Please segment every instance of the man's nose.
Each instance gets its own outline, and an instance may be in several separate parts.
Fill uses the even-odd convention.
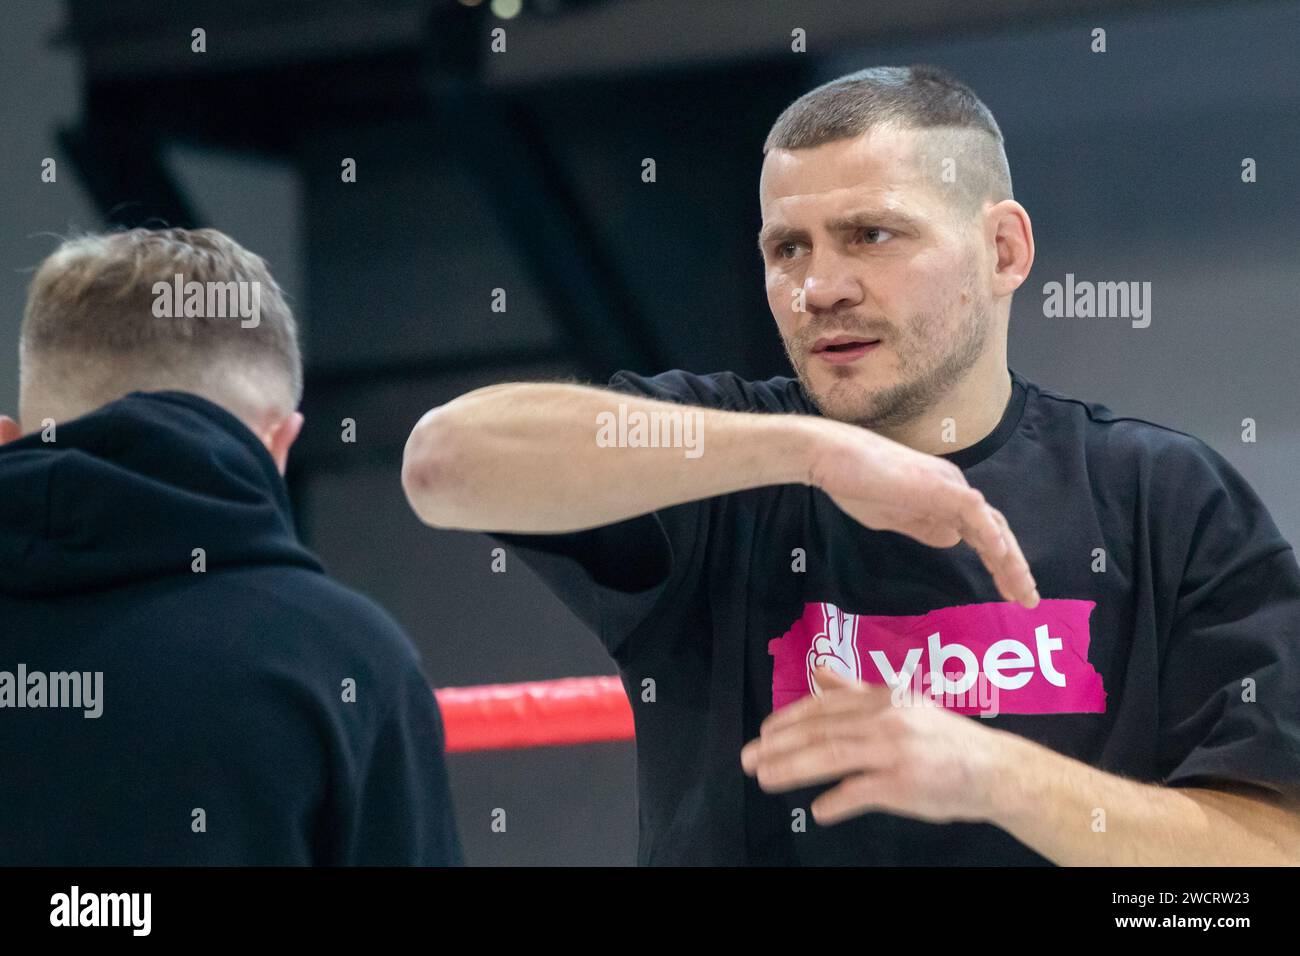
[[[838,254],[836,250],[823,248],[810,254],[808,267],[802,284],[805,309],[811,313],[824,313],[857,306],[861,302],[863,294],[861,282],[856,270],[859,263],[849,257]]]

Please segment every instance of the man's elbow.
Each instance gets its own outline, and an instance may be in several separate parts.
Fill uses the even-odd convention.
[[[440,408],[426,413],[413,430],[404,449],[401,479],[404,492],[410,505],[422,522],[433,527],[446,528],[465,527],[459,501],[466,484],[464,469],[459,460],[464,456],[458,432],[447,419],[444,409]]]

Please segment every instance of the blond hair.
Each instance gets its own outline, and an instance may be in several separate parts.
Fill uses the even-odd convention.
[[[87,410],[131,392],[172,389],[196,392],[246,419],[295,409],[302,396],[302,366],[294,317],[264,260],[216,229],[136,229],[70,238],[40,264],[30,285],[20,338],[23,389],[36,388],[55,405]],[[205,309],[159,309],[159,300],[174,284],[199,283],[209,289],[250,285],[256,292],[257,318],[255,323]]]

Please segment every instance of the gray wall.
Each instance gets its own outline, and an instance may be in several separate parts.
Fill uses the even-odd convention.
[[[0,127],[6,147],[0,151],[0,208],[3,212],[4,229],[0,229],[0,411],[16,416],[18,385],[17,354],[18,330],[30,272],[58,242],[44,233],[66,234],[73,228],[98,228],[99,222],[54,144],[55,127],[75,116],[80,108],[75,58],[49,49],[46,41],[62,21],[62,5],[34,0],[20,0],[5,7],[5,29],[0,32]],[[60,161],[58,184],[42,184],[39,179],[41,161],[50,156]]]

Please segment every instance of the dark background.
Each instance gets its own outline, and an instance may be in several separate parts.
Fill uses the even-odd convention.
[[[730,370],[755,378],[789,373],[766,303],[755,244],[761,141],[779,110],[813,84],[868,65],[933,62],[953,70],[987,102],[1004,131],[1017,196],[1034,220],[1038,262],[1012,307],[1011,366],[1045,386],[1197,434],[1226,455],[1256,487],[1290,540],[1299,533],[1300,395],[1294,371],[1300,344],[1300,130],[1300,5],[1289,3],[802,2],[709,0],[528,1],[512,20],[446,0],[344,2],[47,2],[6,0],[0,40],[0,210],[0,410],[17,410],[17,333],[28,274],[65,233],[161,218],[174,225],[215,225],[266,258],[297,309],[307,360],[306,427],[289,474],[303,534],[334,574],[387,606],[420,645],[430,681],[440,687],[614,672],[597,643],[517,562],[493,575],[487,538],[424,529],[407,509],[397,478],[403,441],[422,411],[484,383],[554,377],[601,382],[616,368]],[[636,822],[632,744],[452,756],[453,787],[467,853],[474,864],[633,863]],[[1044,319],[1042,285],[1069,274],[1093,281],[1151,281],[1153,324],[1135,330],[1126,319]],[[507,52],[488,52],[492,28],[506,28]],[[58,160],[57,183],[40,182],[42,158]],[[207,54],[190,52],[192,28],[207,30]],[[1241,182],[1242,158],[1258,161],[1258,183]],[[357,183],[340,182],[342,158],[357,160]],[[357,443],[340,442],[341,419],[356,419]],[[1258,442],[1241,442],[1242,418],[1258,421]],[[790,51],[792,29],[806,29],[808,53]],[[491,833],[491,811],[507,809],[507,833]],[[1092,29],[1106,29],[1107,53],[1090,52]],[[507,290],[507,313],[490,311],[495,288]],[[657,182],[641,181],[644,158],[656,160]]]

